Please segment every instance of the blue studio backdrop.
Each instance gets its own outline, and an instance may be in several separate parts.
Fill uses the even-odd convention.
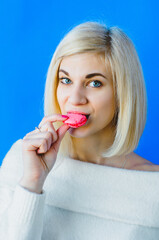
[[[158,92],[159,86],[159,63],[158,59],[159,51],[159,32],[158,26],[159,18],[157,1],[143,0],[139,0],[129,1],[125,0],[121,1],[116,0],[112,1],[101,0],[97,1],[86,1],[82,0],[70,1],[55,1],[47,0],[43,1],[27,0],[21,0],[9,1],[1,0],[0,3],[0,68],[0,130],[0,164],[8,151],[12,145],[16,140],[21,139],[29,132],[35,129],[38,125],[43,117],[43,111],[44,89],[47,70],[54,51],[59,42],[66,32],[79,23],[86,21],[101,21],[107,24],[107,26],[117,26],[124,30],[134,43],[138,53],[143,69],[146,84],[148,100],[148,109],[146,126],[138,147],[135,152],[153,163],[159,164],[158,143],[159,128],[158,130],[159,114],[158,108],[159,96]]]

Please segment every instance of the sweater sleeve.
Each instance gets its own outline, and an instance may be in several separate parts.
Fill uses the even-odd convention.
[[[0,233],[1,239],[12,240],[41,240],[43,229],[43,219],[45,198],[46,194],[44,190],[41,194],[33,193],[24,188],[19,185],[19,182],[22,176],[23,171],[22,152],[22,141],[21,139],[15,142],[4,158],[0,170]]]

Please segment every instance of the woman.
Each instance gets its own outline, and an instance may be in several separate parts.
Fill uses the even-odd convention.
[[[157,240],[159,235],[159,189],[156,184],[159,179],[159,166],[154,164],[134,153],[144,129],[146,120],[146,90],[138,56],[131,41],[122,30],[116,27],[108,28],[102,24],[94,22],[87,22],[74,27],[61,41],[54,54],[49,67],[45,89],[45,116],[35,130],[29,133],[14,144],[4,159],[0,173],[1,183],[0,194],[0,219],[4,219],[0,224],[0,236],[5,239],[41,240],[64,239],[108,239],[150,239]],[[65,123],[71,113],[86,115],[88,121],[82,126],[74,129]]]

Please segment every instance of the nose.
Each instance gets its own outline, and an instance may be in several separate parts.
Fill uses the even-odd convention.
[[[69,101],[68,99],[69,103],[71,103],[73,105],[87,104],[86,103],[88,102],[86,94],[84,89],[79,88],[81,87],[77,87],[72,89],[70,94],[69,97]]]

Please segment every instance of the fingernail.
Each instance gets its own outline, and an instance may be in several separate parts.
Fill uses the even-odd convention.
[[[64,118],[68,118],[68,116],[64,115],[60,115]]]

